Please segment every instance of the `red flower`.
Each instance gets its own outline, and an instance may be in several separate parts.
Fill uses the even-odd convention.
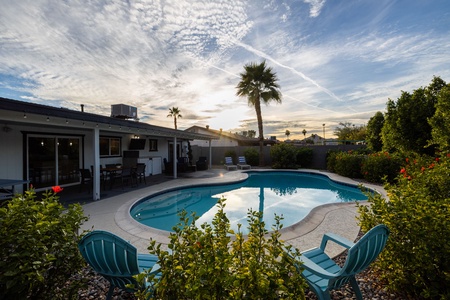
[[[429,169],[431,169],[435,166],[433,162],[431,165],[430,163]]]
[[[436,157],[435,160],[437,163],[439,161],[439,157]]]
[[[59,186],[53,186],[52,189],[55,194],[56,194],[62,191],[64,189]]]
[[[196,242],[196,247],[198,248],[202,248],[201,243],[200,242]]]
[[[426,168],[422,166],[421,168],[421,172],[425,172],[424,171]]]
[[[402,168],[400,172],[400,173],[404,174],[402,173],[406,173],[406,169],[404,168]]]
[[[449,158],[450,158],[450,154],[449,152],[446,156]]]
[[[407,163],[409,162],[409,158],[407,158],[405,159]]]

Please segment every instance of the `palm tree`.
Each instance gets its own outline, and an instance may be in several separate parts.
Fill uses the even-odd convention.
[[[173,117],[174,119],[174,128],[177,129],[177,118],[182,118],[182,114],[181,116],[180,111],[178,108],[179,107],[171,107],[173,108],[169,109],[169,115],[168,113],[167,117]]]
[[[242,97],[247,97],[249,106],[254,106],[256,112],[258,125],[259,137],[259,144],[260,148],[259,155],[259,165],[264,166],[263,144],[264,140],[263,129],[263,124],[261,110],[261,101],[267,105],[271,101],[273,100],[281,104],[281,94],[279,85],[276,83],[278,79],[270,67],[267,67],[265,60],[261,64],[254,63],[246,64],[244,67],[245,72],[240,74],[241,80],[237,86],[237,96]]]
[[[285,134],[287,138],[288,140],[289,138],[290,132],[291,131],[287,130],[286,129]]]

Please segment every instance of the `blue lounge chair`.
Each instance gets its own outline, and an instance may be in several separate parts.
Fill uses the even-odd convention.
[[[225,157],[225,162],[224,167],[228,170],[234,170],[232,169],[237,170],[237,166],[233,164],[233,162],[232,157]]]
[[[330,290],[337,289],[349,281],[354,291],[357,299],[363,300],[362,295],[355,278],[356,274],[366,269],[378,256],[380,252],[384,249],[389,233],[388,228],[384,225],[378,225],[369,231],[356,243],[354,243],[334,234],[325,234],[322,240],[320,247],[303,252],[301,258],[304,270],[301,275],[306,279],[309,286],[315,293],[320,300],[330,300]],[[339,267],[324,251],[327,243],[329,240],[349,249],[347,258],[343,267]]]
[[[81,239],[78,245],[80,251],[83,257],[90,266],[109,281],[110,285],[109,291],[106,299],[111,299],[115,287],[132,292],[132,291],[125,286],[128,284],[133,284],[137,287],[137,283],[133,276],[147,270],[151,270],[158,273],[157,256],[148,254],[138,254],[135,247],[121,238],[109,232],[96,230],[88,233]]]
[[[246,163],[246,159],[245,156],[240,156],[239,158],[238,156],[238,160],[237,167],[240,169],[251,169],[251,166],[250,165]]]

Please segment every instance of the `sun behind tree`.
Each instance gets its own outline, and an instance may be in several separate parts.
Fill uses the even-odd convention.
[[[259,137],[259,144],[260,148],[259,155],[259,165],[264,166],[263,144],[264,142],[263,125],[261,109],[261,101],[267,105],[273,100],[278,103],[281,103],[281,94],[279,85],[277,83],[278,79],[275,73],[273,72],[271,67],[267,67],[266,63],[264,60],[261,64],[253,63],[249,63],[244,66],[245,72],[240,74],[241,80],[236,87],[238,91],[237,91],[236,95],[240,97],[247,97],[249,106],[253,106],[256,112],[258,125]]]
[[[177,129],[177,118],[182,118],[182,114],[181,116],[180,111],[178,108],[179,107],[171,107],[173,108],[169,109],[169,115],[168,113],[167,117],[173,117],[174,119],[174,128]]]

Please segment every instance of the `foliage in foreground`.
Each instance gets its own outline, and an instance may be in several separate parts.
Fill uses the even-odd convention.
[[[59,203],[56,193],[62,189],[54,186],[54,192],[48,191],[44,193],[41,200],[36,199],[36,194],[34,190],[27,191],[22,195],[15,195],[5,207],[0,208],[0,246],[1,250],[0,261],[0,286],[3,296],[7,299],[68,299],[72,297],[78,287],[63,289],[69,277],[79,271],[85,264],[77,248],[78,238],[77,233],[80,226],[87,219],[83,214],[80,204],[71,205],[67,210]]]
[[[450,299],[450,244],[448,240],[450,233],[450,153],[432,161],[425,159],[408,159],[407,164],[401,171],[397,185],[388,185],[384,188],[388,191],[389,201],[377,195],[369,195],[370,207],[360,206],[360,224],[364,231],[382,223],[389,227],[391,236],[384,250],[377,261],[376,266],[382,276],[388,283],[389,288],[398,292],[407,292],[412,299]]]
[[[268,232],[265,228],[261,212],[248,211],[249,233],[245,239],[240,230],[235,234],[230,228],[230,223],[224,212],[225,199],[220,199],[218,203],[219,209],[211,224],[203,223],[199,229],[195,224],[196,216],[189,217],[185,211],[180,214],[181,222],[174,228],[175,232],[170,234],[169,252],[162,249],[152,240],[149,247],[149,252],[158,256],[162,274],[160,278],[150,277],[153,289],[136,295],[142,300],[151,295],[158,299],[304,299],[305,281],[300,275],[301,269],[300,254],[298,250],[286,245],[280,239],[281,217],[275,215],[275,224],[273,230],[267,238]],[[143,279],[143,276],[138,276],[138,281]],[[230,238],[234,233],[234,239]]]

